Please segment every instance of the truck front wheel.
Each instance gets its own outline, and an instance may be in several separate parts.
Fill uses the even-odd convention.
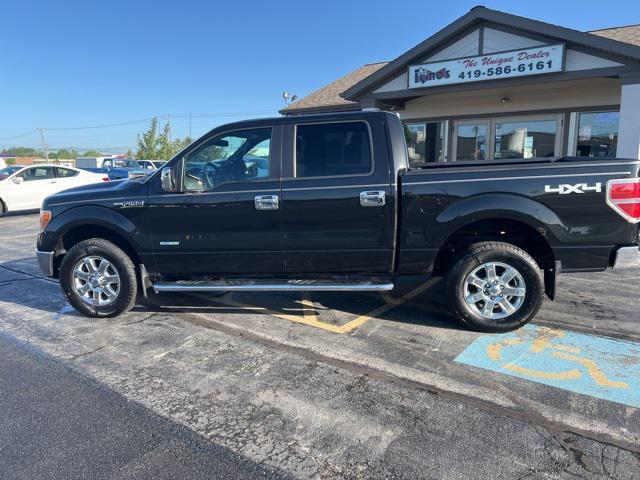
[[[137,289],[135,267],[129,256],[119,247],[104,239],[88,239],[77,244],[68,251],[63,259],[60,270],[60,282],[63,292],[71,305],[80,313],[89,317],[115,317],[129,310],[135,304]]]
[[[447,273],[445,281],[447,296],[461,322],[472,329],[485,332],[506,332],[516,329],[529,322],[536,314],[541,307],[544,288],[542,274],[535,260],[523,250],[510,244],[501,242],[481,242],[470,245],[453,264]]]

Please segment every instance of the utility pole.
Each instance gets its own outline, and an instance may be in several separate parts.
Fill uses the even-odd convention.
[[[45,142],[44,133],[44,128],[40,128],[36,129],[39,130],[41,135],[42,146],[46,161],[47,161],[47,164],[49,160],[49,156],[47,146]]]
[[[170,114],[166,117],[168,117],[168,135],[169,143],[173,142],[172,141],[171,123],[171,116]]]
[[[192,139],[192,114],[193,113],[189,112],[189,138]]]

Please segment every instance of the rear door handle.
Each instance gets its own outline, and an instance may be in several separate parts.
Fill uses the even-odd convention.
[[[279,207],[279,199],[278,195],[259,195],[255,197],[254,202],[256,210],[277,210]]]
[[[384,191],[364,191],[360,193],[360,205],[363,207],[369,207],[384,206],[386,202],[386,196]]]

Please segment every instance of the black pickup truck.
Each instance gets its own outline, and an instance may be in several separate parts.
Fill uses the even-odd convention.
[[[467,326],[481,331],[509,331],[533,319],[545,294],[553,300],[557,273],[640,267],[639,233],[640,209],[639,164],[638,160],[566,158],[439,163],[412,169],[408,162],[403,127],[396,115],[380,112],[361,112],[251,120],[218,127],[195,142],[150,177],[77,188],[48,197],[43,205],[36,253],[43,273],[59,278],[64,294],[75,309],[90,317],[116,316],[133,307],[138,293],[176,291],[390,291],[398,277],[413,275],[445,276],[446,296],[458,318]]]

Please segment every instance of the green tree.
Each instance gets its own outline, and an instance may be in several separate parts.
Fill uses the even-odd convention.
[[[137,149],[135,155],[135,159],[157,159],[159,138],[158,137],[158,122],[157,118],[152,118],[150,128],[146,132],[137,135]]]
[[[54,153],[50,153],[50,158],[61,159],[74,159],[79,156],[79,152],[74,149],[59,149],[58,151]]]
[[[96,150],[87,150],[81,155],[84,157],[100,157],[104,155],[100,152]]]
[[[1,151],[5,154],[14,155],[20,157],[42,157],[43,155],[42,151],[37,150],[33,148],[27,147],[12,147]]]
[[[153,118],[149,129],[145,132],[137,135],[137,148],[135,155],[135,159],[169,160],[181,150],[193,141],[189,136],[183,139],[177,138],[171,141],[171,127],[168,121],[164,126],[161,133],[158,132],[158,123],[157,118]]]
[[[165,160],[169,160],[173,156],[174,146],[170,139],[170,133],[171,127],[169,123],[167,122],[164,127],[162,133],[159,135],[158,140],[157,159]]]

